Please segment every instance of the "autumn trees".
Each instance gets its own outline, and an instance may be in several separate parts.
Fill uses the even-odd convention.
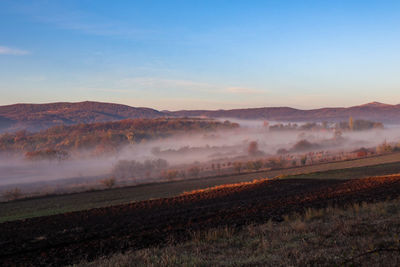
[[[294,130],[303,131],[309,131],[332,130],[358,131],[374,129],[381,129],[384,127],[382,123],[361,119],[353,119],[353,117],[349,117],[348,121],[334,122],[330,122],[324,121],[320,123],[314,122],[308,122],[301,125],[294,123],[288,123],[286,124],[280,123],[273,125],[268,126],[269,131],[296,131]]]
[[[348,122],[341,122],[336,124],[336,129],[343,130],[357,131],[361,131],[375,129],[383,129],[384,125],[381,123],[367,120],[363,120],[361,119],[355,120],[351,117],[350,116]]]
[[[114,187],[116,183],[116,181],[115,177],[111,177],[109,178],[105,178],[107,179],[100,180],[100,183],[107,188],[110,189]]]
[[[7,133],[0,135],[0,151],[11,151],[38,152],[38,155],[44,155],[42,152],[47,150],[64,151],[88,149],[96,150],[99,154],[129,144],[139,143],[146,140],[169,137],[175,134],[205,131],[213,131],[219,129],[230,129],[237,128],[238,124],[227,121],[222,122],[211,120],[180,118],[159,118],[157,119],[132,119],[113,122],[100,123],[82,124],[71,126],[56,126],[40,132],[34,133],[29,133],[25,131],[21,131],[13,134]],[[28,157],[35,156],[27,154]]]
[[[264,154],[263,152],[259,150],[258,146],[258,142],[256,141],[251,141],[249,144],[247,149],[248,155],[253,157],[256,156],[260,156]]]
[[[65,160],[69,158],[69,154],[67,151],[50,149],[45,149],[47,150],[42,150],[26,152],[25,154],[25,158],[31,160],[59,160],[57,161]]]

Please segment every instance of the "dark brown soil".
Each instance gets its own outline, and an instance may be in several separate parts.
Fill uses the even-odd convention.
[[[307,208],[322,208],[328,205],[343,205],[363,201],[370,202],[396,198],[400,195],[400,176],[390,176],[353,180],[324,180],[302,179],[273,180],[244,185],[229,187],[171,198],[146,201],[129,204],[29,219],[0,224],[0,263],[5,266],[24,265],[50,265],[57,266],[75,263],[85,259],[91,260],[101,256],[130,249],[137,249],[165,244],[171,239],[178,241],[188,238],[191,231],[202,230],[226,225],[239,227],[251,223],[263,223],[270,219],[280,221],[283,215],[294,212],[302,212]]]

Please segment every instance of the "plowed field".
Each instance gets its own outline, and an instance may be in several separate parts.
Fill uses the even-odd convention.
[[[400,194],[400,175],[350,180],[287,179],[281,180],[271,180],[243,185],[222,187],[223,188],[169,198],[138,202],[129,204],[29,219],[0,224],[0,261],[4,266],[23,265],[64,265],[78,262],[83,259],[90,259],[116,252],[164,244],[172,237],[175,241],[183,240],[189,236],[190,231],[201,230],[227,225],[239,227],[246,224],[265,222],[269,219],[282,220],[282,215],[294,212],[302,212],[307,208],[322,208],[328,205],[345,205],[353,202],[386,200],[388,198],[397,198]]]

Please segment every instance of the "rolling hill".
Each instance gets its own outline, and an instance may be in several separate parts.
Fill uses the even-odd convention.
[[[31,131],[36,131],[48,128],[57,125],[72,125],[82,123],[91,123],[115,121],[126,119],[141,118],[153,118],[164,117],[165,114],[156,110],[148,108],[139,108],[118,104],[95,102],[85,101],[87,102],[70,103],[64,102],[44,104],[17,104],[4,106],[0,106],[0,131],[14,131],[24,129]]]
[[[175,117],[201,117],[218,118],[253,119],[300,122],[301,121],[319,122],[326,121],[332,122],[345,121],[351,116],[355,119],[364,119],[386,123],[400,123],[400,105],[392,105],[375,102],[347,108],[340,107],[334,108],[325,108],[304,110],[287,107],[272,107],[224,110],[191,110],[169,111],[160,111],[150,108],[134,107],[119,104],[85,101],[87,102],[69,103],[65,102],[44,104],[17,104],[4,106],[0,106],[0,132],[10,131],[9,132],[25,129],[29,131],[36,131],[45,129],[57,125],[72,125],[82,123],[90,123],[116,121],[125,119],[144,118]]]
[[[364,119],[388,123],[400,123],[400,105],[390,105],[377,102],[373,102],[367,104],[345,108],[325,108],[305,110],[296,109],[288,107],[274,107],[256,108],[242,109],[220,110],[184,110],[172,112],[169,112],[170,115],[179,116],[202,116],[216,118],[258,119],[282,121],[331,121],[329,122],[346,121],[351,116],[356,119]]]

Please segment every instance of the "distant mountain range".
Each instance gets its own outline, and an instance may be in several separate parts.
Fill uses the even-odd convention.
[[[400,105],[390,105],[377,102],[374,102],[363,105],[346,108],[325,108],[306,110],[296,109],[288,107],[273,107],[241,109],[221,110],[192,110],[170,111],[159,111],[150,108],[134,107],[118,104],[95,102],[85,101],[87,102],[69,103],[29,104],[17,104],[4,106],[0,106],[0,131],[14,131],[24,129],[31,131],[35,131],[48,128],[52,126],[61,124],[70,125],[82,123],[104,122],[120,120],[130,118],[154,118],[170,116],[171,117],[202,117],[217,118],[254,119],[281,121],[291,121],[295,122],[304,121],[325,121],[334,122],[347,120],[351,116],[355,119],[366,119],[386,123],[400,123]]]

